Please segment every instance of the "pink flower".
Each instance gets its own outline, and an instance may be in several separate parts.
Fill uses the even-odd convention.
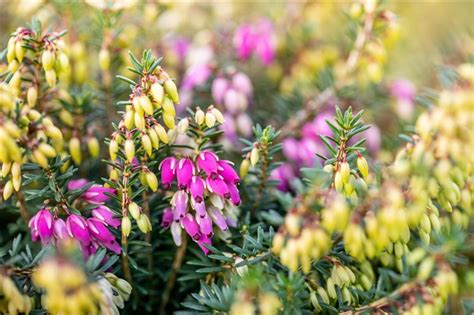
[[[191,205],[193,205],[193,208],[200,217],[202,217],[206,216],[207,212],[206,211],[206,207],[204,202],[203,201],[201,202],[195,202]]]
[[[213,234],[212,225],[212,220],[207,214],[203,216],[196,216],[196,221],[199,225],[200,229],[200,232],[204,235],[210,238]]]
[[[220,160],[219,162],[218,160],[218,169],[219,175],[221,175],[225,181],[230,183],[237,184],[241,181],[240,180],[239,176],[232,166],[231,165],[232,162],[224,160]]]
[[[209,214],[211,217],[213,221],[222,231],[226,231],[228,228],[226,221],[226,219],[219,209],[215,207],[211,206],[210,208],[209,206]]]
[[[193,198],[197,203],[201,203],[203,200],[204,189],[205,184],[204,180],[201,177],[197,176],[193,176],[190,183],[189,188],[190,193]]]
[[[192,237],[194,240],[198,240],[201,236],[200,231],[200,227],[192,215],[188,213],[182,220],[182,223],[184,228],[188,235]]]
[[[223,179],[223,177],[219,175],[215,178],[208,177],[207,180],[207,186],[210,191],[218,195],[227,198],[231,197],[230,196],[229,189],[228,189],[227,185]]]
[[[178,166],[176,169],[177,180],[178,182],[178,187],[181,189],[187,188],[191,181],[192,175],[193,177],[194,169],[193,162],[188,158],[184,158],[179,161]]]
[[[186,90],[191,90],[197,86],[203,85],[208,80],[211,75],[212,70],[208,64],[204,63],[193,64],[190,68],[188,68],[184,76],[182,86],[181,84],[181,89]]]
[[[414,103],[416,95],[416,88],[413,83],[407,80],[399,79],[401,80],[396,80],[390,84],[389,89],[391,94],[396,100],[396,111],[401,118],[406,119],[410,119],[413,115],[415,109],[415,105]]]
[[[298,162],[299,160],[299,153],[300,145],[298,141],[294,138],[289,137],[285,139],[284,139],[282,143],[282,150],[285,156],[289,159],[293,161]]]
[[[236,185],[231,183],[228,183],[227,185],[231,200],[234,205],[239,205],[241,201],[240,196],[238,189]]]
[[[246,24],[240,26],[236,31],[234,35],[234,45],[236,48],[239,59],[244,60],[248,59],[252,53],[256,53],[264,65],[269,65],[274,61],[276,47],[273,37],[273,26],[269,20],[261,20],[252,25]]]
[[[121,254],[121,248],[115,239],[115,236],[109,231],[101,220],[94,218],[87,219],[87,224],[88,230],[90,234],[95,240],[108,249],[112,251],[117,254]]]
[[[233,88],[240,92],[241,92],[246,95],[244,96],[250,97],[252,94],[252,90],[253,90],[251,81],[247,75],[241,72],[237,72],[233,77],[232,80],[232,84]]]
[[[173,212],[171,208],[165,208],[163,213],[161,226],[165,228],[168,228],[173,220]]]
[[[214,78],[211,89],[212,96],[214,100],[217,104],[222,104],[225,95],[229,85],[228,81],[225,78],[219,77],[215,79]]]
[[[190,44],[188,40],[184,38],[179,38],[175,40],[173,45],[174,51],[178,57],[180,61],[184,61],[185,58],[189,49]]]
[[[199,246],[203,251],[207,256],[210,252],[209,249],[204,246],[204,244],[211,244],[211,239],[208,237],[204,235],[201,235],[200,239],[197,242]]]
[[[183,218],[185,215],[187,211],[188,194],[183,190],[178,190],[174,195],[171,201],[172,206],[173,204],[174,216],[174,220],[177,221]]]
[[[177,164],[176,158],[172,157],[167,157],[160,163],[159,168],[161,172],[161,181],[163,189],[168,189],[170,188],[175,175],[176,164]]]
[[[281,191],[289,191],[291,187],[290,186],[291,182],[296,176],[296,175],[291,166],[292,165],[286,164],[282,164],[273,170],[270,177],[278,182],[277,188]]]
[[[102,204],[110,199],[110,195],[115,193],[115,189],[109,188],[104,187],[100,185],[94,184],[85,191],[81,197],[84,200],[89,203],[98,204]],[[84,179],[80,179],[76,180],[71,180],[67,185],[68,190],[80,189],[90,183],[90,182]]]
[[[112,217],[114,216],[112,212],[108,207],[101,205],[96,208],[92,210],[92,216],[100,220],[107,225],[109,225],[113,227],[113,228],[117,228],[120,224],[120,219]]]
[[[69,235],[73,238],[81,242],[82,244],[87,245],[90,243],[90,235],[87,227],[87,223],[85,219],[81,216],[75,214],[71,214],[67,219],[66,222],[67,230]]]
[[[54,221],[54,237],[57,239],[64,239],[69,237],[67,230],[66,224],[64,220],[59,218]]]
[[[35,216],[31,218],[29,222],[29,226],[32,236],[32,241],[36,241],[40,238],[43,245],[47,244],[50,240],[53,234],[53,217],[49,210],[42,208]]]
[[[218,163],[217,165],[218,158],[213,152],[207,151],[202,151],[199,155],[197,159],[197,163],[200,170],[204,171],[208,176],[212,176],[213,174],[217,174]]]

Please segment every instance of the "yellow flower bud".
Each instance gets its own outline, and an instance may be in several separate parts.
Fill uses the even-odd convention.
[[[150,89],[150,92],[154,101],[158,104],[158,108],[160,108],[163,102],[164,94],[164,89],[162,85],[158,83],[153,83]]]
[[[7,60],[9,64],[13,61],[14,61],[15,57],[15,37],[11,37],[8,42],[7,49]]]
[[[365,158],[361,155],[359,155],[357,159],[357,166],[361,174],[364,178],[367,178],[368,174],[368,164]]]
[[[63,136],[61,130],[55,126],[52,125],[47,127],[45,132],[47,136],[53,139],[57,139],[58,140],[63,138]],[[45,121],[45,119],[44,118],[43,121],[43,125]]]
[[[3,177],[7,177],[10,172],[12,164],[11,162],[7,162],[2,164],[1,175]]]
[[[177,88],[175,84],[172,79],[166,79],[164,83],[164,88],[166,92],[171,98],[174,103],[178,104],[180,101],[178,92]]]
[[[336,171],[335,175],[334,180],[335,189],[340,192],[343,188],[343,183],[342,176],[340,171]]]
[[[250,161],[248,159],[244,159],[241,164],[240,167],[240,176],[242,179],[245,178],[248,172],[250,165]]]
[[[165,112],[163,114],[163,121],[165,124],[169,129],[173,129],[175,126],[175,122],[174,115],[171,115]]]
[[[143,114],[138,113],[140,112],[135,111],[134,114],[134,122],[135,126],[139,129],[145,129],[146,125],[146,122],[144,117]]]
[[[3,189],[3,198],[4,200],[8,200],[11,196],[12,195],[14,190],[13,183],[10,179],[9,181],[7,181]]]
[[[187,118],[184,118],[183,120],[182,118],[178,124],[178,132],[183,135],[186,134],[189,124],[189,122]]]
[[[148,156],[151,156],[152,152],[152,147],[153,149],[152,143],[150,138],[147,134],[143,134],[145,135],[142,135],[141,140],[142,147],[144,148]]]
[[[20,65],[18,61],[16,60],[14,60],[10,62],[7,69],[11,72],[13,73],[17,71],[18,70]]]
[[[146,172],[146,180],[148,184],[148,185],[153,192],[156,192],[158,187],[158,181],[156,175],[152,172]]]
[[[131,221],[129,217],[127,216],[126,216],[122,218],[121,225],[122,234],[127,237],[128,237],[131,231]]]
[[[87,141],[88,150],[91,156],[95,158],[99,156],[100,152],[100,145],[98,139],[95,137],[89,137]]]
[[[161,141],[166,144],[168,143],[168,136],[166,131],[162,125],[158,124],[155,124],[153,128]]]
[[[27,94],[27,102],[30,107],[34,107],[36,103],[38,95],[38,91],[36,87],[34,86],[32,86],[28,89]]]
[[[147,233],[151,231],[152,229],[151,223],[150,222],[148,216],[144,214],[141,214],[138,219],[137,222],[137,224],[139,228],[143,233]]]
[[[69,69],[69,59],[67,55],[65,53],[61,52],[58,57],[57,61],[58,65],[58,71],[63,73],[68,71]]]
[[[62,109],[59,114],[59,118],[67,125],[70,127],[73,127],[75,123],[73,115],[67,110],[66,109]]]
[[[119,150],[119,146],[116,140],[114,139],[112,139],[109,144],[109,152],[111,160],[114,161],[117,159],[117,154]]]
[[[167,97],[164,97],[164,100],[162,104],[163,112],[165,114],[167,114],[174,117],[176,116],[176,113],[174,105],[171,99]]]
[[[159,138],[157,134],[153,128],[147,129],[148,135],[150,138],[152,145],[154,149],[158,149],[159,147],[160,141],[159,143]]]
[[[15,54],[16,58],[19,62],[23,62],[22,61],[24,57],[25,52],[23,47],[23,43],[20,39],[20,41],[16,41],[15,46]]]
[[[69,144],[69,150],[72,159],[75,164],[78,165],[81,163],[82,156],[81,151],[81,144],[79,138],[75,137],[74,137],[70,139]]]
[[[348,163],[346,162],[344,162],[340,164],[340,169],[341,179],[344,184],[348,183],[349,181],[350,171],[350,167]]]
[[[137,203],[133,202],[131,202],[128,207],[128,210],[131,216],[136,220],[137,220],[141,213],[141,210]]]
[[[42,54],[42,61],[43,69],[46,71],[52,70],[55,62],[55,56],[53,52],[47,49],[45,49]]]
[[[127,129],[127,130],[131,130],[133,128],[134,124],[134,118],[135,112],[132,107],[133,106],[127,106],[126,109],[126,111],[123,117],[123,120],[124,124]]]
[[[142,95],[138,97],[138,101],[140,105],[140,106],[146,114],[151,115],[153,115],[154,109],[153,111],[153,106],[149,98],[145,95]]]
[[[428,279],[432,271],[434,266],[434,262],[433,258],[429,257],[426,257],[421,263],[419,267],[417,277],[418,279],[423,281]]]
[[[199,126],[203,124],[205,119],[205,114],[199,107],[196,111],[195,116],[195,121]]]
[[[56,84],[57,78],[56,73],[54,69],[50,69],[52,70],[47,70],[45,73],[46,80],[48,84],[50,87],[54,87]]]
[[[251,151],[250,156],[250,162],[252,166],[254,166],[258,163],[259,159],[259,151],[257,147],[255,146],[254,146]]]
[[[134,143],[132,139],[127,139],[125,142],[124,147],[125,155],[128,162],[132,162],[132,161],[135,156],[135,147]]]
[[[216,117],[211,112],[207,112],[205,115],[205,122],[208,128],[210,128],[214,127],[216,121]]]
[[[281,233],[276,233],[272,241],[272,251],[276,254],[278,255],[281,251],[283,247],[285,242],[285,238],[284,237]]]

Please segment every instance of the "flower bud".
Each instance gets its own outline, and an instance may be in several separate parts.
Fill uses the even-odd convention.
[[[100,146],[99,142],[97,138],[92,136],[93,137],[89,137],[87,141],[88,150],[91,156],[95,158],[99,156],[100,150]]]
[[[131,231],[131,221],[129,217],[127,216],[126,216],[122,218],[121,225],[122,234],[127,237],[128,237]]]
[[[25,52],[23,47],[23,43],[20,39],[20,41],[16,41],[15,46],[15,54],[16,58],[19,62],[23,62],[22,61],[24,57]]]
[[[126,112],[123,117],[123,121],[125,126],[127,130],[131,130],[133,128],[134,124],[134,117],[135,113],[132,107],[133,106],[127,106],[126,111]]]
[[[207,112],[205,115],[205,122],[208,128],[213,128],[216,122],[216,117],[211,112]]]
[[[131,202],[128,207],[128,210],[131,216],[137,221],[141,213],[141,210],[137,203],[133,202]]]
[[[59,68],[58,70],[63,73],[68,71],[69,69],[69,59],[67,55],[63,52],[62,51],[59,55],[57,60]]]
[[[244,159],[241,164],[240,167],[240,176],[241,178],[245,178],[248,172],[250,165],[250,161],[248,159]]]
[[[11,196],[12,195],[14,190],[13,183],[10,179],[9,181],[7,181],[3,189],[3,198],[4,200],[8,200]]]
[[[33,156],[34,162],[35,162],[43,168],[45,169],[48,168],[48,163],[47,159],[43,153],[39,150],[38,149],[33,151]]]
[[[112,139],[109,144],[109,154],[112,161],[115,161],[117,158],[117,154],[119,150],[119,146],[116,140],[114,139]]]
[[[195,121],[199,126],[203,124],[205,119],[205,114],[199,107],[196,111],[195,116]]]
[[[164,114],[167,114],[173,117],[173,119],[176,115],[176,113],[174,105],[171,99],[167,97],[164,97],[164,102],[163,100],[162,106]]]
[[[220,111],[216,108],[212,108],[211,111],[211,112],[215,117],[218,123],[223,124],[225,120],[224,117]]]
[[[52,125],[47,127],[45,132],[47,136],[53,139],[59,140],[63,138],[63,136],[61,130],[55,126]],[[43,118],[43,125],[45,121]]]
[[[8,42],[7,49],[7,60],[9,64],[14,61],[15,57],[15,37],[11,37]]]
[[[156,175],[152,172],[146,172],[146,180],[148,184],[148,185],[153,192],[156,192],[158,187],[158,181]]]
[[[153,128],[157,134],[159,138],[163,143],[167,144],[168,142],[168,138],[167,133],[163,126],[159,124],[155,124]]]
[[[141,140],[142,147],[144,148],[148,156],[151,156],[152,152],[152,147],[153,149],[152,143],[150,138],[147,134],[143,134],[145,135],[142,135]]]
[[[150,92],[154,101],[159,105],[158,108],[162,106],[164,94],[164,89],[162,85],[158,83],[153,83],[150,89]]]
[[[364,178],[367,178],[368,174],[368,164],[365,158],[361,155],[359,155],[357,159],[357,166],[361,174]]]
[[[151,128],[147,130],[149,136],[153,147],[154,149],[158,149],[160,144],[158,135],[157,134],[153,128]]]
[[[342,182],[345,184],[349,182],[350,171],[350,167],[348,163],[346,162],[344,162],[340,164],[340,171]]]
[[[418,274],[417,277],[418,279],[423,281],[428,279],[432,271],[434,266],[434,262],[433,258],[429,257],[426,257],[421,263],[418,270]]]
[[[272,243],[272,251],[276,254],[278,255],[281,251],[284,245],[285,241],[285,240],[284,236],[280,233],[276,233],[274,236]]]
[[[8,176],[8,175],[10,172],[12,164],[11,162],[6,162],[8,163],[3,163],[2,166],[1,172],[1,176],[4,177]]]
[[[135,146],[133,140],[129,138],[125,141],[124,148],[125,154],[127,161],[131,163],[133,159],[135,156]]]
[[[47,70],[45,73],[46,80],[48,84],[50,87],[54,87],[56,84],[57,78],[56,73],[54,69],[49,69],[51,70]]]
[[[154,109],[153,111],[153,106],[149,98],[145,95],[142,95],[138,97],[138,101],[140,105],[140,106],[146,114],[151,115],[153,115]]]
[[[183,119],[182,118],[178,124],[178,132],[183,135],[186,134],[189,124],[189,122],[187,118]]]
[[[75,164],[78,165],[81,163],[81,146],[79,138],[75,137],[74,137],[70,139],[69,144],[69,149],[71,156],[72,159]]]
[[[334,178],[334,185],[336,190],[340,192],[343,188],[343,183],[342,176],[340,171],[336,171]]]
[[[29,106],[33,108],[35,106],[37,99],[38,95],[38,91],[36,87],[34,86],[32,86],[28,89],[27,94],[27,102]]]
[[[99,65],[101,69],[105,71],[109,69],[110,67],[111,57],[110,59],[110,54],[109,50],[104,47],[100,50],[98,57],[99,61]]]
[[[180,102],[179,97],[179,96],[176,85],[175,84],[171,79],[167,79],[164,83],[164,88],[167,94],[170,96],[174,103],[178,104]]]
[[[45,49],[42,54],[42,61],[43,69],[46,71],[52,70],[55,62],[55,56],[53,52],[47,49]]]
[[[175,126],[175,122],[174,115],[171,115],[165,112],[163,114],[163,121],[165,124],[169,129],[173,129]]]
[[[143,114],[140,113],[136,111],[134,113],[134,122],[135,126],[139,129],[145,129],[146,125],[146,122],[144,117]]]
[[[255,146],[254,146],[251,151],[250,156],[250,162],[252,166],[254,166],[258,163],[259,159],[259,151],[257,147]]]
[[[152,229],[151,223],[150,222],[148,216],[144,214],[141,214],[138,219],[137,222],[137,224],[139,228],[143,233],[147,233],[151,231]]]

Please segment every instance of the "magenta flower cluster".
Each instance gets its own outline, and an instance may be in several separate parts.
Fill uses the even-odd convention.
[[[168,157],[160,163],[161,177],[161,186],[165,189],[170,189],[175,180],[178,188],[171,200],[171,207],[164,210],[162,221],[162,227],[170,228],[175,244],[181,246],[183,229],[203,250],[207,255],[208,251],[202,244],[210,244],[214,234],[213,225],[217,226],[221,232],[226,232],[229,226],[236,227],[236,206],[240,204],[240,196],[237,186],[240,179],[231,162],[219,159],[212,151],[202,151],[195,160],[188,157],[178,159],[174,157]]]
[[[234,35],[234,45],[239,59],[244,60],[248,59],[252,54],[256,54],[264,65],[268,65],[274,62],[276,46],[273,26],[270,20],[262,19],[253,24],[243,24],[237,29]]]
[[[85,259],[96,252],[99,247],[104,247],[117,254],[121,254],[121,248],[115,238],[114,234],[110,231],[108,227],[116,229],[120,224],[120,220],[114,217],[112,211],[107,207],[102,204],[110,199],[110,194],[114,194],[116,190],[97,185],[91,185],[79,198],[86,203],[91,204],[96,206],[91,210],[92,217],[86,218],[81,215],[68,213],[66,219],[60,218],[56,212],[53,216],[50,209],[44,207],[33,217],[29,220],[29,226],[33,241],[40,241],[45,245],[51,243],[56,243],[67,238],[71,238],[77,241],[81,247],[83,255]],[[90,183],[86,180],[81,179],[70,181],[67,186],[69,190],[79,189]]]
[[[252,99],[253,90],[251,82],[248,76],[240,71],[227,74],[226,76],[219,76],[212,82],[212,96],[215,104],[225,108],[224,116],[226,123],[222,127],[227,139],[233,144],[239,143],[238,139],[239,135],[247,137],[251,135],[252,131],[252,121],[248,113],[248,108]]]

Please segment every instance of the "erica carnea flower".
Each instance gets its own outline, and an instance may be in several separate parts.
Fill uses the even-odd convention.
[[[115,193],[115,189],[107,188],[97,184],[94,184],[86,190],[81,196],[83,200],[89,203],[98,204],[102,204],[110,199],[110,195]],[[79,179],[77,180],[72,180],[68,183],[67,187],[69,190],[80,189],[90,183],[90,182],[84,179]]]
[[[415,107],[414,103],[416,95],[416,89],[414,85],[410,80],[399,79],[392,82],[389,86],[389,91],[392,97],[396,100],[395,109],[397,113],[401,118],[406,119],[410,119],[414,113]]]
[[[42,244],[47,244],[50,240],[53,234],[53,217],[49,210],[42,208],[29,222],[29,228],[30,228],[33,241],[41,240]]]
[[[272,63],[275,57],[276,45],[273,34],[274,32],[272,23],[269,20],[263,19],[253,24],[243,24],[237,29],[234,35],[234,44],[238,56],[241,60],[245,60],[255,53],[259,58],[263,64],[268,65]]]
[[[162,185],[163,189],[169,189],[175,179],[178,187],[171,200],[171,207],[164,210],[162,220],[162,226],[166,228],[170,227],[173,239],[178,247],[181,243],[181,235],[183,229],[192,239],[200,245],[204,252],[209,252],[202,244],[210,244],[214,233],[213,225],[217,226],[221,232],[226,232],[229,226],[236,227],[236,206],[240,204],[240,196],[237,186],[240,180],[230,161],[220,160],[216,154],[210,151],[203,151],[194,159],[187,157],[177,159],[173,157],[168,157],[161,163],[160,168],[162,176]]]

